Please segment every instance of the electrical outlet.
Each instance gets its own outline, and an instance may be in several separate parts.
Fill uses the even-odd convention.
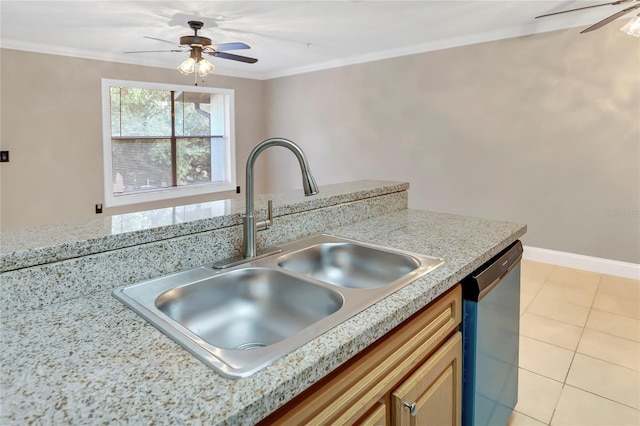
[[[95,213],[97,214],[101,214],[103,211],[103,205],[101,204],[96,204],[95,207]]]
[[[238,186],[236,188],[236,193],[239,194],[241,193],[241,188],[242,187]]]
[[[0,151],[0,162],[9,162],[9,151]]]

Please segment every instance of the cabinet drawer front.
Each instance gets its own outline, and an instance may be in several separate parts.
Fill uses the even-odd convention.
[[[461,320],[461,287],[457,285],[447,293],[394,329],[385,336],[297,398],[292,401],[266,420],[270,424],[303,425],[354,424],[378,401],[394,389],[401,380],[408,375],[456,330]]]
[[[441,426],[448,425],[455,426],[461,424],[461,408],[462,338],[461,333],[457,332],[434,354],[391,394],[393,425],[402,426]]]
[[[386,426],[387,418],[387,405],[379,402],[375,406],[374,410],[366,415],[358,421],[356,423],[357,426]]]

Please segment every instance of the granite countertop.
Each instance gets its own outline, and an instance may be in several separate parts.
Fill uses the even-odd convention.
[[[102,217],[76,222],[42,226],[33,228],[3,231],[0,236],[0,272],[4,272],[123,248],[241,224],[245,208],[245,196],[239,194],[236,198]],[[255,201],[256,217],[265,217],[267,200],[273,200],[273,215],[277,216],[311,210],[376,196],[407,190],[409,183],[369,180],[351,182],[321,186],[320,194],[306,198],[300,189],[278,193],[257,195]]]
[[[513,223],[414,210],[401,211],[326,231],[334,235],[411,251],[445,259],[444,265],[393,294],[248,378],[233,380],[221,377],[111,296],[111,290],[100,290],[92,294],[33,310],[12,312],[10,317],[2,317],[2,349],[0,356],[2,400],[0,419],[1,424],[48,423],[159,423],[252,424],[263,418],[359,352],[426,305],[525,233],[526,226]]]

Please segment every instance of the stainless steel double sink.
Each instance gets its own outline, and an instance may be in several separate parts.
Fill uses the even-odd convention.
[[[161,277],[114,290],[113,295],[165,334],[223,376],[236,379],[248,376],[315,338],[444,263],[441,259],[322,234],[281,245],[279,253],[257,259],[229,269],[216,269],[210,264]]]

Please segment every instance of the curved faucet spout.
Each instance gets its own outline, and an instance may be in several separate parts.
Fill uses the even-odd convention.
[[[247,160],[246,169],[246,212],[243,224],[244,235],[243,239],[244,251],[243,258],[253,258],[256,254],[256,223],[254,215],[254,190],[253,167],[256,160],[260,153],[271,146],[281,146],[287,148],[294,153],[298,160],[302,175],[304,192],[306,196],[315,195],[320,191],[310,171],[309,166],[304,153],[300,147],[292,141],[281,138],[272,138],[259,143],[251,152]]]

